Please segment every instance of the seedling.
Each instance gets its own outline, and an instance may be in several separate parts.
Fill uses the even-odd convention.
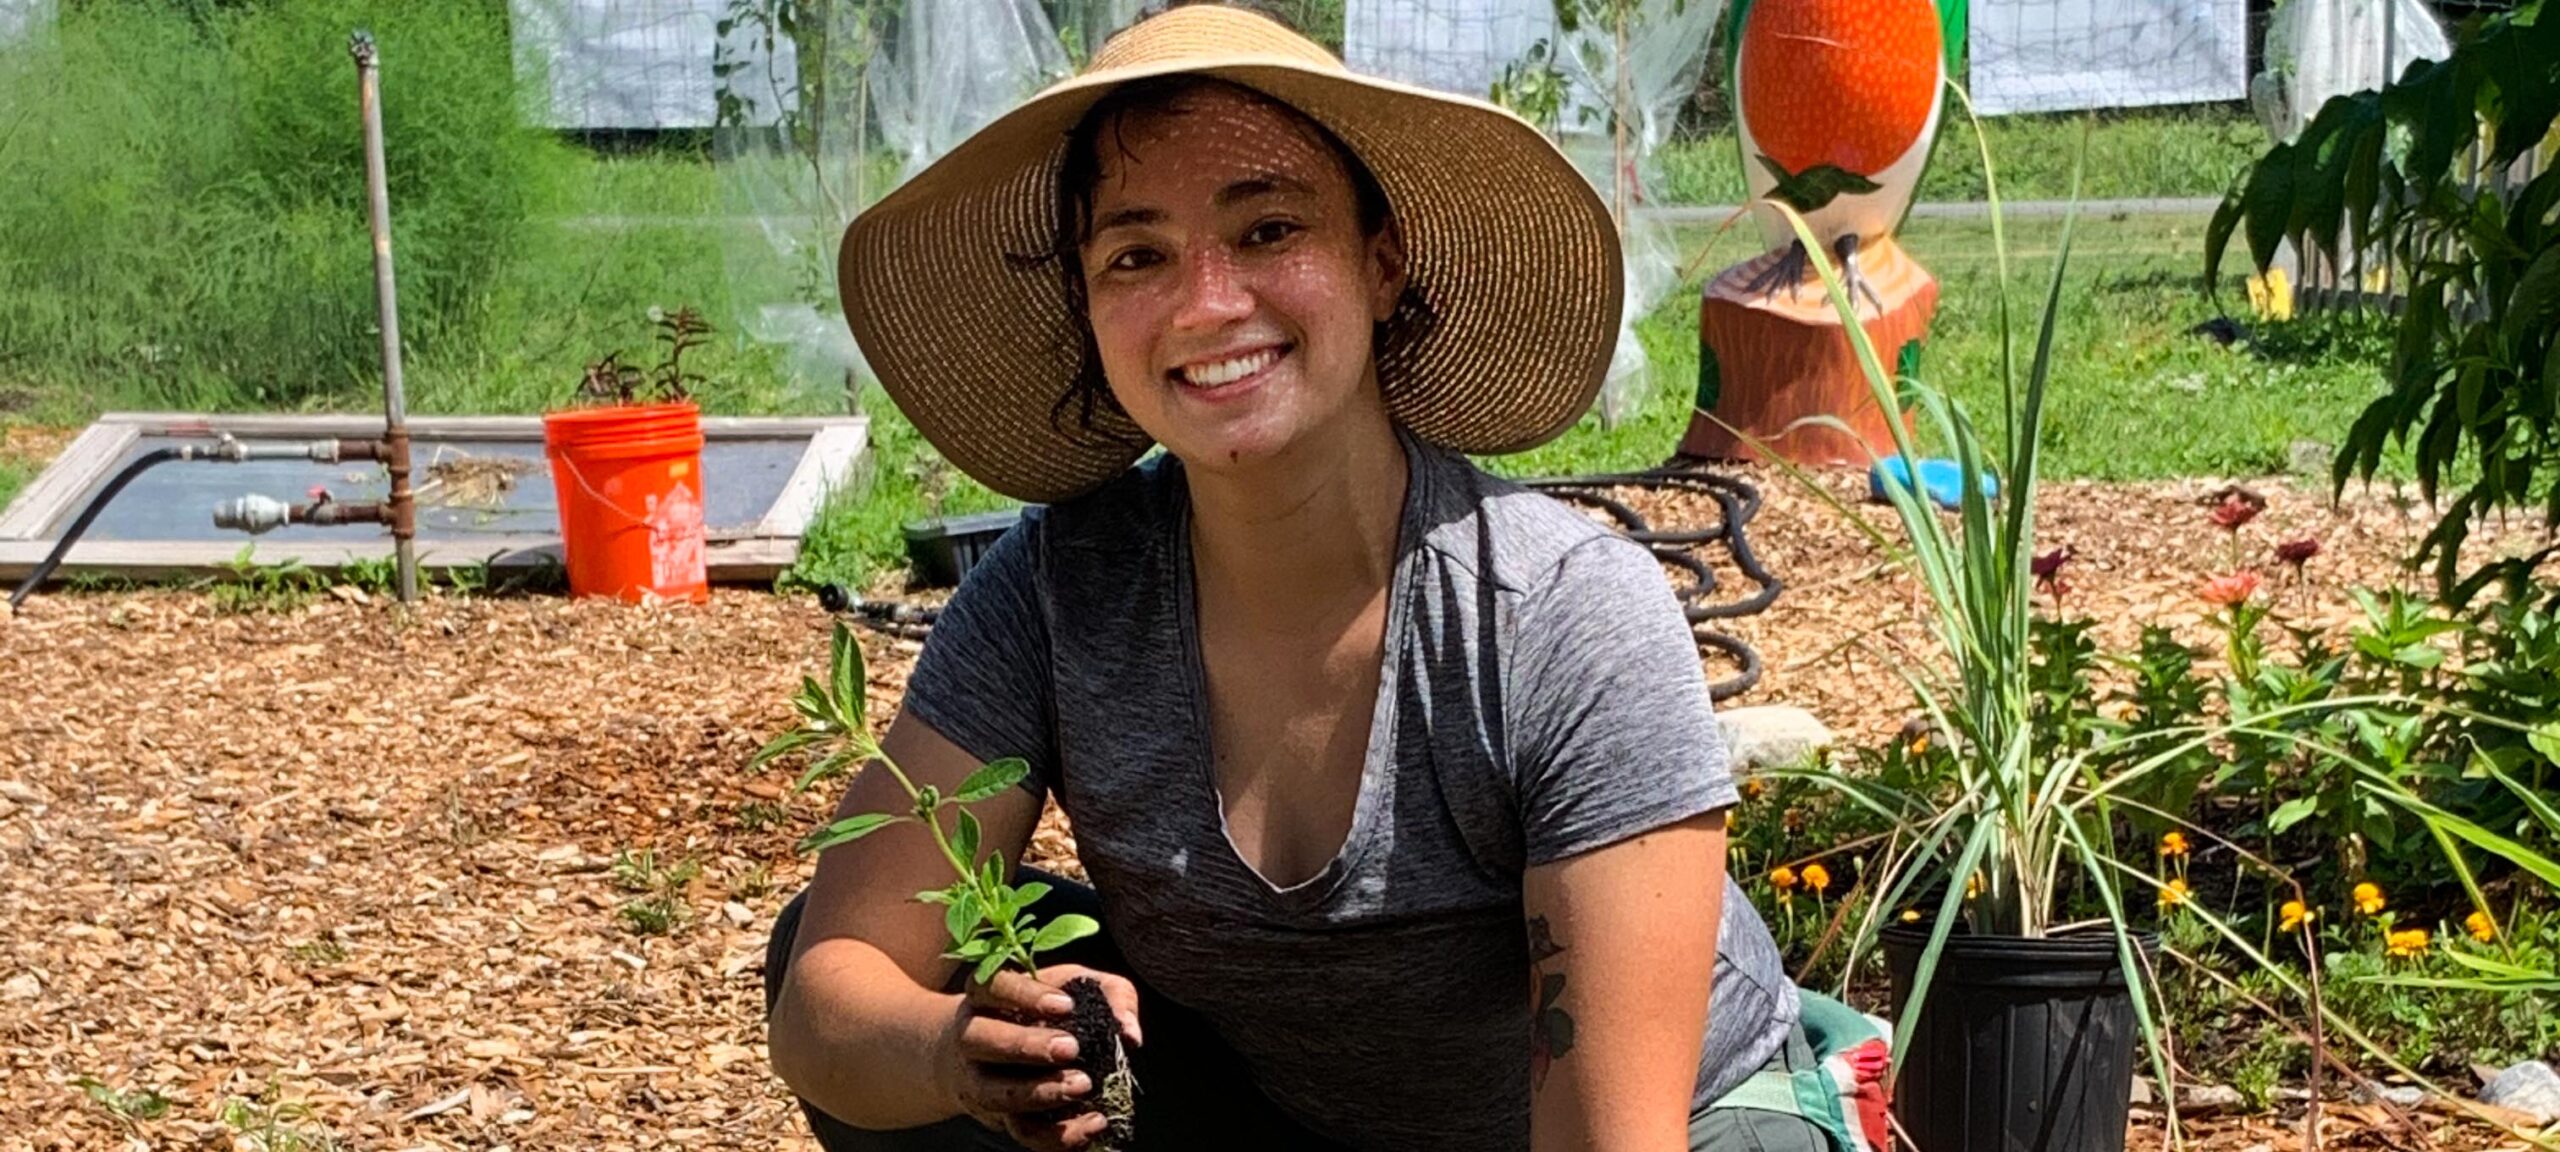
[[[984,985],[1007,966],[1037,977],[1039,955],[1100,931],[1092,917],[1064,913],[1042,924],[1028,909],[1051,890],[1045,883],[1006,884],[1007,866],[998,853],[982,852],[982,827],[968,806],[1006,793],[1030,773],[1026,760],[1005,757],[980,766],[946,797],[935,785],[917,785],[880,747],[866,720],[866,683],[861,650],[851,630],[840,621],[833,629],[828,683],[808,676],[792,700],[802,724],[767,743],[750,762],[751,769],[793,753],[813,758],[794,786],[799,791],[870,761],[889,773],[911,802],[905,811],[859,813],[832,822],[800,842],[802,852],[818,853],[904,822],[922,825],[957,877],[948,887],[917,893],[916,900],[946,907],[945,924],[953,945],[942,955],[970,966],[971,980]],[[1070,1030],[1078,1040],[1079,1064],[1098,1087],[1092,1101],[1110,1120],[1110,1127],[1089,1146],[1108,1152],[1130,1146],[1135,1088],[1112,1012],[1097,980],[1077,977],[1062,988],[1077,1003]]]
[[[706,344],[712,326],[690,307],[680,307],[671,312],[652,306],[648,314],[661,350],[659,363],[649,368],[624,363],[618,350],[586,366],[578,390],[578,397],[586,402],[628,406],[641,403],[671,403],[689,400],[693,386],[705,381],[700,374],[687,371],[682,364],[685,354]]]
[[[338,574],[341,583],[355,588],[371,596],[390,596],[395,594],[397,587],[397,565],[395,556],[372,557],[351,557],[341,564]]]
[[[700,874],[700,863],[687,857],[665,866],[659,865],[653,849],[645,849],[619,852],[611,869],[615,882],[626,891],[640,894],[619,909],[618,918],[634,932],[643,935],[668,935],[689,920],[689,909],[683,893]]]
[[[741,804],[736,811],[736,820],[741,830],[750,833],[759,833],[784,823],[790,818],[787,810],[778,802],[767,800],[753,800]]]
[[[333,937],[322,936],[304,943],[292,946],[288,951],[289,956],[297,963],[307,968],[324,968],[333,967],[344,962],[348,955],[343,945]]]
[[[296,559],[276,564],[258,564],[254,559],[254,544],[243,546],[223,568],[230,578],[214,584],[209,597],[216,610],[228,614],[293,612],[303,606],[320,590],[321,577]]]
[[[226,1101],[219,1114],[220,1121],[238,1135],[231,1146],[244,1152],[342,1152],[345,1146],[314,1120],[313,1112],[305,1103],[277,1100],[255,1101],[235,1097]],[[272,1084],[265,1095],[272,1097],[276,1093]]]
[[[91,1076],[81,1076],[73,1082],[94,1104],[114,1118],[130,1137],[138,1138],[140,1122],[161,1119],[169,1109],[171,1101],[156,1090],[147,1088],[118,1090]]]

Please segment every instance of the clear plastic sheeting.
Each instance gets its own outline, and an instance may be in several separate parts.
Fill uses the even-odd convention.
[[[787,38],[775,38],[770,52],[736,32],[724,39],[717,30],[736,5],[732,0],[509,0],[517,74],[543,92],[541,120],[546,126],[575,130],[635,130],[713,127],[719,113],[715,55],[735,59],[752,72],[731,77],[736,87],[787,90],[784,78],[796,72],[795,44]],[[767,123],[777,114],[777,108],[763,103],[756,114]]]
[[[2247,0],[1976,0],[1970,12],[1970,96],[1981,115],[2064,111],[2236,100],[2247,92]]]
[[[2443,60],[2450,52],[2449,41],[2424,0],[2286,0],[2274,13],[2266,37],[2267,69],[2251,81],[2251,105],[2274,139],[2291,140],[2328,100],[2336,96],[2380,88],[2403,73],[2410,64],[2423,59]]]
[[[52,27],[55,16],[55,0],[0,0],[0,51],[31,42],[42,32]]]
[[[1679,257],[1667,224],[1634,211],[1648,204],[1661,179],[1654,157],[1670,136],[1681,105],[1695,93],[1710,56],[1707,45],[1724,9],[1719,0],[1643,0],[1626,30],[1623,86],[1625,142],[1622,156],[1609,112],[1621,97],[1618,29],[1586,16],[1574,32],[1562,33],[1555,58],[1567,81],[1569,96],[1560,127],[1560,145],[1619,215],[1628,285],[1618,342],[1598,403],[1604,420],[1612,424],[1633,414],[1653,385],[1650,364],[1634,327],[1677,285]]]
[[[1524,57],[1538,41],[1552,38],[1555,28],[1553,0],[1346,0],[1344,15],[1344,63],[1358,72],[1437,90],[1484,98],[1505,66]]]
[[[1658,178],[1653,156],[1669,136],[1681,104],[1693,95],[1708,60],[1707,44],[1723,10],[1722,0],[1640,0],[1625,30],[1624,82],[1621,88],[1620,37],[1603,3],[1575,0],[1583,17],[1569,33],[1556,21],[1555,0],[1346,0],[1345,62],[1365,73],[1483,99],[1507,69],[1528,68],[1539,49],[1564,87],[1556,128],[1557,143],[1620,216],[1627,264],[1627,291],[1618,344],[1598,403],[1603,419],[1613,423],[1633,413],[1650,385],[1649,363],[1633,328],[1678,282],[1677,257],[1666,227],[1634,212],[1649,202]],[[1611,109],[1624,99],[1624,152]]]
[[[1021,99],[1070,72],[1069,55],[1048,13],[1036,0],[717,0],[730,29],[704,74],[714,75],[715,155],[723,226],[720,235],[738,332],[781,350],[796,379],[813,394],[851,394],[869,374],[841,315],[835,276],[837,245],[854,216]],[[1113,0],[1074,0],[1062,5],[1082,27],[1086,3],[1103,10],[1090,21],[1107,32]]]
[[[1034,0],[932,0],[928,3],[910,3],[868,78],[883,134],[902,156],[902,175],[911,175],[940,157],[980,127],[1042,87],[1071,73],[1072,65],[1049,17]]]

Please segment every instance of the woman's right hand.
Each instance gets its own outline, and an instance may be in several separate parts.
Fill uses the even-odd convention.
[[[1087,1075],[1075,1067],[1077,1042],[1063,1026],[1072,1014],[1072,1001],[1059,986],[1079,976],[1097,980],[1120,1021],[1124,1042],[1133,1047],[1139,1042],[1136,990],[1124,977],[1073,965],[1045,965],[1040,980],[1008,968],[987,984],[970,983],[944,1042],[939,1071],[945,1087],[964,1113],[1006,1134],[1034,1152],[1061,1152],[1082,1147],[1106,1127],[1106,1119],[1097,1111],[1079,1111],[1061,1121],[1056,1111],[1086,1098],[1096,1089]]]

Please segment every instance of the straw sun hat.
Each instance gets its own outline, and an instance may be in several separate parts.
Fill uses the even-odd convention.
[[[1198,74],[1240,84],[1292,107],[1333,132],[1372,170],[1405,237],[1412,281],[1435,319],[1426,329],[1379,352],[1378,371],[1393,416],[1421,438],[1474,455],[1521,451],[1556,437],[1587,411],[1612,354],[1623,293],[1622,253],[1608,211],[1590,185],[1532,125],[1490,104],[1354,74],[1325,50],[1269,19],[1236,9],[1203,5],[1170,9],[1112,37],[1081,75],[1050,86],[982,129],[858,217],[844,236],[838,277],[851,330],[869,363],[918,430],[960,469],[1000,493],[1033,502],[1058,501],[1092,488],[1133,463],[1152,441],[1120,413],[1097,406],[1088,432],[1061,403],[1082,364],[1083,342],[1054,264],[1022,259],[1055,248],[1056,184],[1069,135],[1091,106],[1123,82],[1170,74]]]

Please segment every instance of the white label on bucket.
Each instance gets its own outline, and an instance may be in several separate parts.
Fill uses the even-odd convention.
[[[688,485],[676,483],[664,500],[649,498],[647,521],[651,534],[652,583],[656,589],[665,590],[688,587],[702,580],[706,569],[703,507]]]

